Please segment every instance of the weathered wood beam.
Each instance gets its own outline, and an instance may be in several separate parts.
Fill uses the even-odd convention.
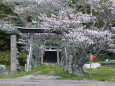
[[[25,33],[57,33],[58,35],[58,32],[54,30],[50,30],[38,29],[19,29],[20,32]]]
[[[46,49],[43,51],[56,51],[57,53],[57,49]],[[62,51],[60,48],[58,51]]]
[[[54,36],[42,35],[34,35],[34,39],[43,39],[47,40],[52,39],[57,40],[61,40],[62,38],[58,36]],[[30,37],[23,37],[22,35],[22,39],[28,39]]]

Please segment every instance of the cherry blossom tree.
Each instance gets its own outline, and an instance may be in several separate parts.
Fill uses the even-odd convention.
[[[12,0],[10,1],[8,0],[7,3],[13,6],[15,13],[17,13],[23,22],[24,24],[24,26],[39,27],[43,28],[47,27],[48,28],[53,28],[59,32],[60,36],[62,39],[62,52],[63,50],[62,64],[65,70],[72,73],[76,75],[83,75],[84,73],[82,68],[85,63],[89,61],[90,55],[93,54],[96,58],[100,51],[101,51],[106,49],[107,47],[112,41],[111,36],[112,38],[111,27],[111,22],[115,16],[115,2],[111,0],[106,0],[108,1],[102,0],[75,0],[77,1],[73,0]],[[71,59],[71,63],[70,61]]]
[[[84,14],[81,10],[80,12],[76,12],[76,6],[74,6],[74,8],[70,6],[70,4],[63,7],[62,5],[62,7],[56,15],[55,14],[51,14],[51,16],[49,16],[46,14],[41,14],[42,17],[40,18],[43,20],[42,25],[42,27],[48,27],[57,29],[60,33],[61,34],[64,48],[64,55],[65,55],[63,64],[66,69],[65,70],[69,72],[69,65],[68,67],[70,57],[72,56],[72,60],[71,67],[72,73],[76,75],[82,75],[84,74],[82,68],[85,63],[89,61],[90,55],[94,55],[94,57],[98,57],[97,56],[100,52],[101,51],[106,49],[108,45],[112,42],[111,37],[112,37],[111,28],[111,23],[114,16],[114,2],[110,1],[106,2],[98,0],[92,1],[93,0],[89,0],[89,2],[85,2],[85,0],[77,1],[75,5],[81,5],[90,6],[90,11],[88,14],[87,9],[84,8],[85,12]]]

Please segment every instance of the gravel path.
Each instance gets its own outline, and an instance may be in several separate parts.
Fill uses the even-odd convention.
[[[17,79],[31,79],[44,80],[54,80],[60,77],[58,76],[54,76],[42,75],[26,75],[28,76],[24,76]]]
[[[115,86],[115,82],[105,82],[91,81],[84,81],[70,80],[45,80],[31,79],[1,79],[0,82],[0,86]]]
[[[107,82],[93,81],[85,81],[79,80],[81,81],[75,80],[59,80],[55,79],[59,77],[58,76],[54,76],[40,75],[26,75],[28,76],[19,77],[21,78],[11,79],[0,79],[0,86],[115,86],[115,82]]]

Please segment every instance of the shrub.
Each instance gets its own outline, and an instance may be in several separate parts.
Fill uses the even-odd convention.
[[[9,51],[10,49],[10,34],[9,34],[6,32],[0,30],[0,50],[1,52],[3,51],[7,51],[5,50]],[[4,53],[2,53],[2,54],[3,54]]]
[[[24,66],[26,63],[27,54],[24,52],[20,52],[18,56],[18,58],[20,65]]]
[[[0,52],[0,64],[6,65],[10,65],[10,54],[7,50],[7,52]]]
[[[10,52],[6,51],[8,52],[0,52],[0,64],[6,65],[10,65]],[[26,62],[26,60],[27,54],[24,52],[20,52],[18,56],[18,58],[20,65],[23,65],[24,66]]]

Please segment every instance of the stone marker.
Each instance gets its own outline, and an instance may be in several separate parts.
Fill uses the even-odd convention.
[[[73,64],[72,59],[73,58],[71,54],[69,57],[68,68],[69,75],[70,74],[72,74],[72,62]]]
[[[0,73],[1,75],[5,75],[8,74],[7,70],[5,66],[6,65],[0,65]]]
[[[15,74],[16,72],[17,74],[17,64],[16,66],[17,62],[17,49],[16,42],[17,44],[16,39],[16,35],[11,35],[11,73]]]

